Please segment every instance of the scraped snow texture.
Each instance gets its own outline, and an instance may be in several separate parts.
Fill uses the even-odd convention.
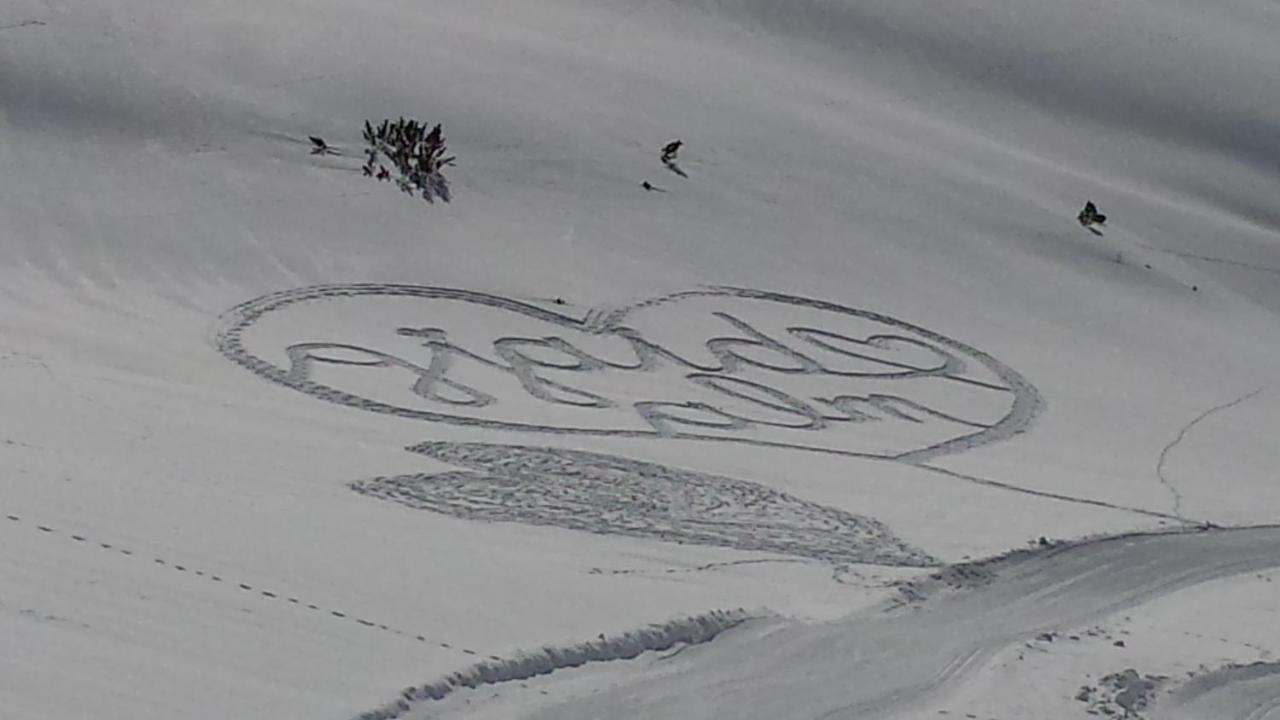
[[[1202,528],[1280,523],[1280,194],[1280,12],[1273,1],[803,0],[363,0],[7,0],[0,7],[0,716],[18,718],[352,718],[463,668],[718,608],[768,608],[778,620],[744,624],[669,660],[604,663],[453,694],[430,710],[465,717],[814,717],[853,706],[868,716],[1076,717],[1080,685],[1132,667],[1144,676],[1275,660],[1276,640],[1249,631],[1279,626],[1268,584],[1272,531],[1200,532]],[[363,121],[404,116],[444,127],[452,202],[428,205],[361,174]],[[1192,702],[1226,716],[1254,712],[1270,690],[1242,683]],[[1067,546],[1053,541],[1157,530],[1161,539]],[[1075,221],[1086,200],[1109,218],[1097,236]],[[1112,639],[1048,642],[1101,626]],[[1030,564],[979,561],[1020,548]],[[661,148],[679,138],[675,170],[662,163]],[[1232,640],[1162,644],[1160,636]],[[336,152],[312,156],[312,135]],[[1022,608],[1003,617],[982,602]]]
[[[613,636],[601,635],[599,639],[564,647],[547,647],[531,652],[520,653],[509,659],[482,662],[438,680],[404,690],[398,700],[382,708],[360,714],[355,720],[393,720],[407,715],[418,706],[441,700],[457,690],[527,679],[591,663],[633,659],[646,652],[663,651],[679,645],[694,645],[709,642],[723,632],[752,619],[744,610],[716,611],[689,618],[682,618]]]

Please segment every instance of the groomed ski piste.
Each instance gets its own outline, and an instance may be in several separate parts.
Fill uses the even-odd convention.
[[[997,3],[987,0],[528,0],[280,0],[212,2],[9,0],[0,5],[0,711],[2,719],[751,719],[1280,718],[1280,84],[1280,10],[1269,0]],[[403,117],[442,127],[449,157],[430,201],[365,172],[364,125]]]

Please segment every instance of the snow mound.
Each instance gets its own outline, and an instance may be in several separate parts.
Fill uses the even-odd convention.
[[[589,663],[632,659],[646,652],[667,650],[677,645],[694,645],[709,642],[724,632],[760,616],[753,616],[743,609],[712,611],[704,614],[677,619],[616,635],[601,635],[598,639],[561,647],[549,646],[508,659],[482,662],[438,680],[404,690],[400,698],[377,709],[360,714],[354,720],[394,720],[404,716],[420,704],[440,700],[462,688],[473,689],[479,686],[522,680]]]

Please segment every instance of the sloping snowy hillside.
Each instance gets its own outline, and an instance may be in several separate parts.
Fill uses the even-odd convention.
[[[1280,9],[1270,0],[1105,2],[864,0],[306,0],[5,0],[0,21],[0,718],[707,717],[1075,717],[1104,708],[1156,717],[1265,717],[1277,700],[1280,515]],[[362,173],[364,122],[404,116],[444,127],[453,202],[427,203]],[[1086,228],[1075,218],[1089,200],[1108,220]]]

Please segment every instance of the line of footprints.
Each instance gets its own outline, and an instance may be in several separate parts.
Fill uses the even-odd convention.
[[[279,601],[315,612],[324,613],[333,619],[354,622],[364,627],[383,631],[423,643],[433,642],[425,637],[337,610],[331,609],[293,597],[232,580],[162,558],[156,557],[151,559],[154,565],[169,568],[177,572],[186,573],[248,593],[255,593],[261,597]],[[104,542],[95,542],[83,535],[61,532],[50,526],[35,524],[35,529],[52,537],[64,537],[87,546],[95,546],[101,550],[139,559],[142,557],[130,549]],[[442,642],[434,642],[441,648],[452,650],[473,656],[479,655],[476,651]],[[32,524],[23,520],[20,516],[9,514],[4,517],[9,523]],[[493,660],[500,660],[495,656],[487,656]]]

